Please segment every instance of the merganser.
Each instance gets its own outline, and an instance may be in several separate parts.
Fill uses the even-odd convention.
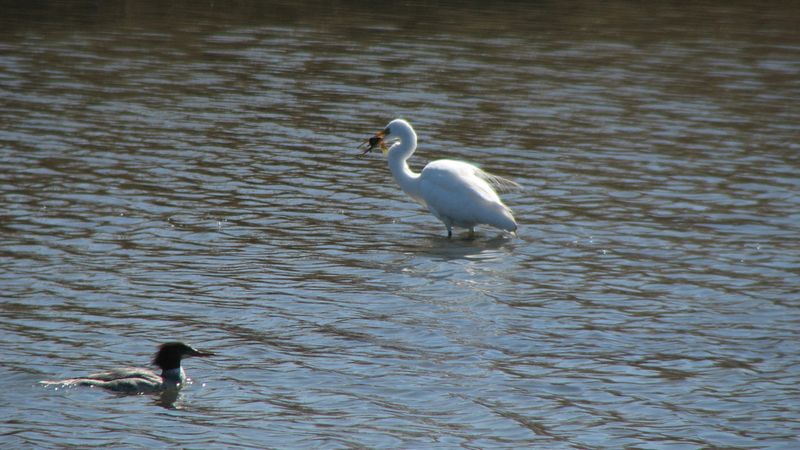
[[[160,376],[152,370],[144,368],[134,368],[130,367],[113,369],[105,372],[96,373],[84,378],[76,378],[52,381],[42,381],[41,383],[50,386],[56,385],[63,386],[95,386],[118,392],[129,393],[144,393],[180,389],[187,379],[181,364],[182,358],[194,356],[199,357],[213,356],[214,353],[201,351],[181,342],[162,343],[153,359],[152,364],[162,369]]]

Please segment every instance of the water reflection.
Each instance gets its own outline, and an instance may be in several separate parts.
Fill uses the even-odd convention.
[[[468,232],[460,234],[455,232],[453,238],[449,239],[445,236],[430,236],[412,240],[412,242],[399,246],[398,250],[408,254],[421,255],[428,255],[434,260],[449,261],[462,259],[479,261],[483,260],[487,261],[498,260],[513,253],[515,238],[492,230],[488,230],[482,233],[477,233],[475,237],[470,237]]]
[[[183,408],[181,395],[180,391],[176,390],[166,390],[157,395],[153,395],[154,403],[156,405],[166,409],[172,409],[179,410]]]

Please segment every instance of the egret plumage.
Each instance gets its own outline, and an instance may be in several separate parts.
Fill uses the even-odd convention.
[[[367,153],[379,146],[387,157],[388,165],[395,180],[405,193],[424,206],[447,227],[448,237],[452,237],[453,226],[469,229],[471,237],[476,226],[482,224],[489,225],[512,233],[516,231],[517,225],[511,210],[500,199],[495,189],[503,191],[517,189],[521,186],[510,180],[490,174],[472,164],[460,161],[445,159],[433,161],[427,164],[420,173],[413,172],[408,165],[408,160],[417,148],[417,135],[409,123],[401,119],[394,119],[382,130],[366,141],[362,145]],[[385,140],[394,138],[398,139],[388,148]]]

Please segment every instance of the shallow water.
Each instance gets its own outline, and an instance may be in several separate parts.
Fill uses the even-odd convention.
[[[4,448],[116,446],[120,447],[389,448],[796,448],[800,433],[800,127],[800,12],[789,3],[681,4],[641,3],[422,3],[403,8],[388,2],[235,3],[181,2],[58,3],[6,5],[0,19],[0,158],[1,351],[0,443]],[[398,190],[379,154],[360,158],[355,146],[394,117],[405,117],[415,125],[421,142],[411,166],[442,157],[470,160],[525,187],[503,196],[521,224],[516,238],[484,227],[473,241],[461,232],[449,241],[442,225]],[[113,365],[146,364],[156,344],[179,339],[221,355],[184,364],[194,381],[177,397],[117,396],[91,389],[53,390],[37,381],[78,375]]]

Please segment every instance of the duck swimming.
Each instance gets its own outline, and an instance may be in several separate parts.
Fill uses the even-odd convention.
[[[128,393],[147,393],[168,390],[177,390],[181,388],[187,379],[181,364],[182,359],[188,357],[204,357],[213,356],[215,353],[200,351],[187,344],[179,342],[161,344],[151,363],[161,369],[161,374],[145,368],[124,367],[93,374],[87,377],[50,381],[42,381],[41,383],[50,386],[95,386],[117,392]]]

